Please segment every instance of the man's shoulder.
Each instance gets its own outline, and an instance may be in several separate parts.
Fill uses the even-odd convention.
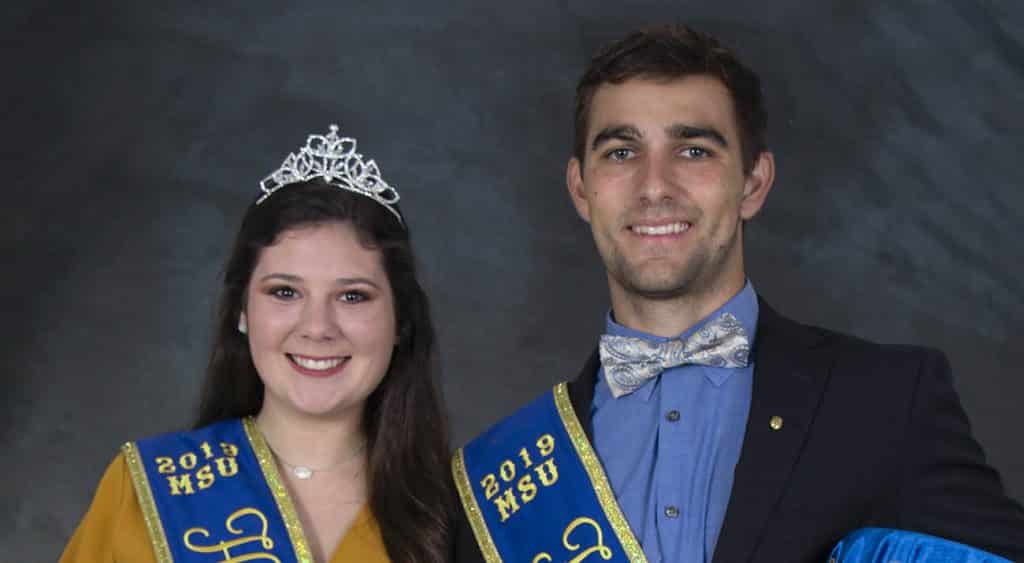
[[[522,432],[542,419],[552,418],[558,411],[559,400],[555,397],[561,393],[565,402],[569,399],[563,382],[538,394],[526,402],[517,405],[514,411],[501,417],[473,438],[469,443],[484,443],[494,445],[517,439]]]
[[[806,324],[772,311],[768,311],[769,322],[759,328],[759,339],[762,330],[767,331],[795,335],[801,340],[808,343],[808,349],[832,356],[834,366],[874,367],[889,371],[905,369],[917,369],[926,364],[934,364],[943,365],[948,363],[945,354],[937,348],[915,344],[897,343],[883,343],[861,336],[811,324]]]

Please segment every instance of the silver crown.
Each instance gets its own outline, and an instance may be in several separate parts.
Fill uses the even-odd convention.
[[[280,167],[260,182],[260,188],[264,193],[256,202],[257,206],[279,189],[288,185],[320,178],[330,185],[366,196],[376,201],[389,210],[404,225],[400,214],[394,206],[400,199],[398,192],[381,178],[377,164],[372,159],[367,162],[356,151],[357,141],[353,138],[337,136],[338,126],[332,124],[327,135],[309,135],[305,146],[300,148],[298,154],[290,153]]]

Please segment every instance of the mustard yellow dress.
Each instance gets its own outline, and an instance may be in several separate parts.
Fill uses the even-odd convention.
[[[157,563],[150,541],[142,511],[135,492],[124,455],[120,453],[107,469],[101,480],[90,508],[75,532],[60,559],[60,563]],[[328,563],[360,562],[365,563],[389,563],[377,523],[368,506],[364,505]]]

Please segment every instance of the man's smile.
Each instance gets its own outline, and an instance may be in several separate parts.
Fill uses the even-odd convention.
[[[641,224],[634,224],[627,227],[633,233],[643,236],[663,236],[676,235],[684,233],[692,227],[692,223],[684,221],[673,221],[671,222],[665,222]]]

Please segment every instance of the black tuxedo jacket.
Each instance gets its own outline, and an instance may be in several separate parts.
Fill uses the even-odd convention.
[[[1024,562],[1024,508],[1006,496],[997,472],[986,464],[982,449],[972,437],[969,424],[951,380],[949,363],[940,351],[916,347],[880,345],[787,320],[761,301],[756,340],[753,349],[755,366],[751,407],[730,498],[713,563],[752,562],[777,563],[824,562],[831,548],[844,535],[860,527],[874,526],[907,529],[948,538]],[[592,431],[590,412],[599,362],[596,350],[569,388],[572,403],[589,436]],[[454,547],[456,562],[483,561],[468,523],[462,515],[455,530]],[[775,431],[768,422],[774,417],[782,417],[782,427]]]

